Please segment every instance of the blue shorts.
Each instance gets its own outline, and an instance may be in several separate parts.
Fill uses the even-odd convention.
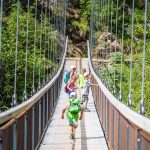
[[[83,94],[82,97],[82,101],[84,101],[89,100],[88,95]]]
[[[69,126],[73,126],[74,124],[72,119],[68,119],[69,123]]]
[[[70,98],[71,91],[68,90],[67,94],[69,95]]]

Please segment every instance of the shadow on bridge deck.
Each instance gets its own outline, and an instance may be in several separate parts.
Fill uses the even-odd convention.
[[[103,131],[99,122],[99,121],[95,107],[93,102],[91,90],[90,91],[90,100],[88,106],[88,108],[92,111],[90,112],[85,112],[82,121],[79,122],[79,125],[76,131],[75,139],[73,140],[69,139],[69,132],[67,123],[68,123],[66,118],[62,121],[60,117],[61,116],[61,112],[64,106],[67,99],[68,99],[68,95],[64,92],[64,84],[63,82],[61,89],[59,100],[54,114],[51,122],[48,128],[44,138],[40,146],[40,150],[89,150],[108,150],[107,146]],[[87,59],[82,59],[82,61],[79,60],[81,59],[67,59],[65,67],[65,70],[69,70],[71,65],[72,64],[77,65],[77,72],[79,73],[81,66],[88,68],[88,64]]]

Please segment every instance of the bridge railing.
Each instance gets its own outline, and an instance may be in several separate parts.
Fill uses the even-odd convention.
[[[64,66],[67,47],[67,45],[68,37],[66,40],[66,44],[64,53],[62,61],[59,69],[57,73],[51,81],[44,87],[32,97],[27,101],[7,111],[0,114],[0,150],[14,150],[19,149],[17,150],[28,149],[32,150],[34,149],[38,149],[38,147],[47,127],[47,126],[51,120],[51,118],[58,100],[59,93],[61,86],[63,75],[63,70]]]
[[[146,150],[150,149],[150,119],[146,118],[143,116],[135,112],[117,100],[108,90],[101,81],[95,72],[93,68],[90,51],[89,44],[88,42],[88,44],[89,66],[92,77],[92,83],[98,84],[100,86],[98,87],[92,87],[92,90],[93,96],[100,122],[103,128],[108,145],[110,149],[115,150],[130,150],[128,149],[135,150]]]

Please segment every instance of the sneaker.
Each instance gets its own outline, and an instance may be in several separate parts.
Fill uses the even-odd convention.
[[[84,109],[84,112],[90,112],[90,111],[86,106]]]

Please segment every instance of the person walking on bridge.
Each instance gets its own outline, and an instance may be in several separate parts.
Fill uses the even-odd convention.
[[[84,73],[84,80],[85,78],[84,82],[84,86],[82,90],[82,100],[84,104],[84,110],[86,111],[90,111],[87,107],[87,106],[89,99],[89,90],[90,86],[99,86],[96,84],[94,84],[90,82],[90,77],[88,73],[86,73],[88,72]]]
[[[84,85],[84,73],[86,73],[86,69],[84,68],[82,68],[81,73],[81,75],[80,73],[77,81],[79,85],[81,91],[83,89]]]
[[[71,65],[71,70],[66,72],[64,80],[64,81],[66,85],[70,79],[74,76],[76,76],[76,66],[75,65]]]
[[[72,92],[70,95],[69,101],[68,102],[64,109],[63,108],[61,118],[64,119],[64,115],[66,111],[67,109],[67,111],[66,115],[69,122],[70,132],[70,138],[73,139],[75,138],[75,130],[78,126],[78,119],[80,120],[82,119],[83,111],[81,107],[80,106],[80,101],[77,97],[77,96],[76,92]]]

